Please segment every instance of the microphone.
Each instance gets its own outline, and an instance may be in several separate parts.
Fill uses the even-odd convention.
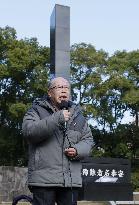
[[[69,101],[62,100],[60,104],[59,103],[59,108],[62,110],[68,110],[69,106]],[[64,128],[66,131],[67,127],[67,122],[65,121]]]
[[[68,109],[70,106],[70,102],[68,101],[62,100],[60,104],[59,103],[59,108],[64,110],[68,110]]]
[[[59,107],[60,107],[60,109],[64,110],[68,110],[71,106],[72,105],[70,101],[68,101],[62,100]],[[66,136],[69,144],[69,147],[73,147],[71,145],[71,143],[69,139],[68,135],[66,131],[67,131],[67,121],[65,121],[64,128],[64,135],[65,135],[64,139]]]

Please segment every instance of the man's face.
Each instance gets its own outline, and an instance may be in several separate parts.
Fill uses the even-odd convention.
[[[61,103],[61,101],[69,101],[70,97],[70,86],[67,80],[63,78],[59,78],[55,80],[48,93],[53,103],[56,105]]]

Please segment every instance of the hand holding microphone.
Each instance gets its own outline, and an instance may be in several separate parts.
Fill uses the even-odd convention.
[[[70,112],[67,110],[63,110],[63,112],[64,118],[66,122],[69,120],[70,116]]]
[[[60,107],[63,111],[63,113],[65,121],[65,131],[67,128],[67,122],[70,118],[70,114],[69,110],[68,110],[70,106],[69,102],[65,101],[61,101]],[[69,142],[69,147],[65,149],[65,154],[69,157],[71,158],[76,156],[77,154],[77,150],[75,148],[71,147],[71,144],[69,140],[68,135],[66,135]]]
[[[62,111],[63,109],[63,113],[65,121],[65,129],[66,127],[67,121],[69,120],[70,116],[70,114],[69,109],[70,105],[69,101],[62,100],[60,104],[59,103],[59,107]]]

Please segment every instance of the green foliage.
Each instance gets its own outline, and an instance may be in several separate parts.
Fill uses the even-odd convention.
[[[100,70],[104,68],[106,65],[107,53],[106,53],[102,50],[98,51],[90,44],[80,43],[82,44],[76,44],[71,47],[71,69],[72,89],[75,91],[72,93],[78,93],[78,96],[77,94],[73,96],[74,99],[79,101],[81,105],[82,104],[86,104],[86,115],[88,112],[88,117],[92,117],[93,112],[94,113],[98,114],[98,102],[97,95],[98,87],[101,83],[102,82],[102,78]]]
[[[138,69],[139,61],[138,59],[139,55],[139,50],[127,53],[126,51],[119,51],[115,52],[113,56],[109,57],[103,50],[97,51],[93,46],[89,44],[82,43],[80,44],[76,44],[71,47],[71,66],[72,84],[72,88],[78,95],[73,96],[75,100],[78,100],[81,104],[85,105],[85,113],[88,118],[95,118],[100,126],[104,129],[108,129],[112,131],[119,125],[124,115],[125,111],[129,110],[133,116],[136,116],[136,125],[138,125],[138,118],[137,118],[139,110],[139,88],[138,90],[139,82],[139,73]]]
[[[104,152],[105,152],[103,148],[97,147],[98,148],[95,147],[92,151],[92,156],[95,157],[103,157],[104,156]]]
[[[19,130],[19,129],[9,127],[5,125],[0,128],[0,161],[0,165],[11,166],[22,166],[26,164],[27,164],[27,145],[23,140],[22,136]]]
[[[129,152],[128,144],[122,143],[122,142],[118,144],[117,144],[113,151],[118,157],[125,158],[131,158],[131,152]]]
[[[139,175],[136,171],[136,173],[132,173],[131,178],[131,182],[133,186],[133,190],[135,191],[139,191]]]
[[[12,120],[17,119],[18,122],[19,119],[23,119],[23,117],[25,113],[27,110],[27,106],[24,104],[20,102],[19,103],[11,104],[11,106],[9,106],[9,112],[11,119],[14,119]]]
[[[94,156],[98,157],[99,156],[107,157],[126,158],[131,159],[133,162],[136,156],[138,156],[139,135],[139,128],[138,128],[134,125],[120,125],[111,132],[103,130],[99,130],[97,127],[95,128],[92,126],[90,126],[91,128],[95,143],[95,147],[92,152],[92,156],[94,157]]]

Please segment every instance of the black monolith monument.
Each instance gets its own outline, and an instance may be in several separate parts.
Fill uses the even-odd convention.
[[[56,4],[53,10],[50,20],[50,67],[51,77],[56,77],[61,76],[69,80],[70,78],[70,7]]]

